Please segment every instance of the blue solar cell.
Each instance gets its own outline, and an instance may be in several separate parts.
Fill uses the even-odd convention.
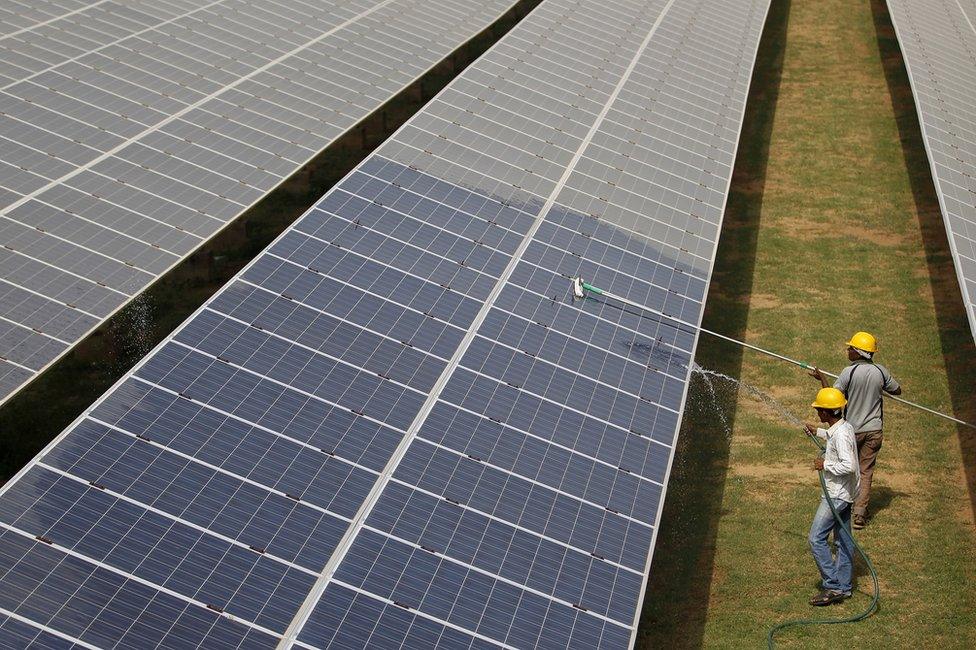
[[[346,287],[339,289],[334,296],[335,300],[321,308],[315,308],[281,296],[264,288],[236,282],[222,292],[208,305],[208,309],[254,325],[264,330],[289,339],[300,345],[327,352],[331,349],[334,356],[342,353],[350,343],[348,334],[334,342],[331,338],[340,327],[343,332],[359,331],[352,341],[376,336],[397,342],[409,342],[413,349],[425,352],[445,362],[457,347],[463,335],[463,330],[446,322],[377,297]]]
[[[44,463],[75,476],[199,526],[314,570],[320,569],[346,529],[347,521],[231,475],[218,472],[209,465],[200,464],[136,437],[146,435],[112,429],[89,420],[76,427],[61,444],[44,457]]]
[[[482,459],[494,466],[521,476],[532,477],[539,482],[592,503],[603,504],[613,509],[653,524],[655,512],[638,512],[637,503],[649,501],[654,504],[660,496],[662,485],[639,478],[626,467],[599,462],[585,449],[557,446],[511,427],[505,427],[488,419],[455,409],[443,402],[434,409],[420,435],[425,439],[464,454]],[[620,462],[630,463],[628,458]]]
[[[401,483],[389,485],[365,525],[420,547],[449,557],[567,602],[583,604],[589,609],[623,622],[629,622],[631,612],[618,606],[611,612],[611,596],[618,589],[624,602],[639,597],[642,575],[582,551],[518,528],[513,524],[493,519],[475,510],[465,509],[440,498],[413,489]]]
[[[336,580],[340,583],[367,590],[389,600],[501,642],[505,642],[514,623],[519,624],[523,634],[539,636],[550,612],[564,609],[572,629],[568,643],[575,645],[587,640],[598,643],[605,627],[614,627],[614,623],[590,616],[572,604],[560,603],[453,562],[440,555],[381,536],[367,529],[360,534],[336,575]],[[383,566],[384,570],[371,571],[373,566]],[[453,594],[451,599],[442,598],[442,594]]]
[[[269,368],[273,375],[261,374],[260,360],[248,359],[246,365],[238,366],[218,360],[217,356],[170,343],[158,351],[137,373],[137,377],[170,390],[187,398],[250,420],[255,413],[261,413],[272,406],[282,395],[296,393],[345,408],[356,414],[365,414],[394,428],[404,430],[423,401],[423,395],[406,389],[383,378],[331,362],[327,358],[306,355],[304,366]]]
[[[315,579],[313,572],[298,570],[281,561],[227,541],[109,494],[104,490],[36,466],[22,480],[39,498],[28,497],[26,491],[5,495],[0,501],[0,512],[11,525],[79,553],[93,560],[208,605],[214,605],[234,615],[281,633],[287,627]]]
[[[329,585],[298,640],[317,648],[367,647],[388,648],[469,648],[479,650],[496,647],[495,644],[423,617],[401,606],[383,602],[338,585]]]

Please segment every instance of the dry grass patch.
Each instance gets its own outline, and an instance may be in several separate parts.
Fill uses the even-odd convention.
[[[759,309],[778,308],[784,305],[780,297],[773,294],[768,294],[758,293],[739,297],[738,300],[746,304],[751,308]]]
[[[835,239],[849,239],[869,243],[873,246],[896,248],[905,248],[913,245],[917,247],[919,243],[918,238],[908,234],[873,228],[839,217],[836,210],[823,214],[822,220],[812,220],[793,217],[783,217],[777,221],[776,227],[783,230],[796,240],[819,243]]]
[[[731,468],[735,475],[766,482],[772,482],[780,484],[809,485],[811,476],[813,472],[810,468],[810,462],[805,465],[795,464],[751,464],[740,462],[734,462]]]

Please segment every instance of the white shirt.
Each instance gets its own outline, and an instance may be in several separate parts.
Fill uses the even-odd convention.
[[[824,457],[824,477],[828,493],[831,498],[853,503],[857,496],[860,486],[860,478],[859,463],[853,426],[844,419],[840,419],[828,429],[817,428],[817,436],[826,440],[826,449]]]

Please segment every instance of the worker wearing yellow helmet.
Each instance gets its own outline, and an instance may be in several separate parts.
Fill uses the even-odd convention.
[[[883,441],[883,392],[898,396],[902,392],[901,387],[885,367],[873,361],[878,349],[876,338],[868,332],[858,331],[847,342],[847,354],[850,364],[840,374],[832,386],[846,395],[847,403],[844,415],[855,431],[861,478],[861,490],[853,508],[853,528],[860,529],[866,525],[873,474],[877,456]],[[821,382],[824,387],[828,386],[827,378],[815,367],[810,375]]]
[[[804,427],[807,434],[820,437],[826,441],[823,455],[815,460],[813,467],[823,473],[825,491],[812,522],[808,538],[812,554],[821,574],[821,591],[808,602],[813,606],[825,606],[849,598],[852,593],[853,542],[849,529],[852,506],[859,491],[860,477],[854,430],[843,417],[843,410],[848,401],[840,390],[826,387],[820,389],[812,405],[816,410],[820,422],[829,428],[822,428],[809,424]],[[837,556],[832,556],[828,540],[832,532]],[[840,521],[834,518],[831,504],[836,512]]]

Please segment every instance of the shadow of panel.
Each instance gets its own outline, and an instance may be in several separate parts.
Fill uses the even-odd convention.
[[[935,306],[941,349],[947,373],[954,416],[970,422],[976,421],[976,401],[973,388],[976,384],[976,352],[952,259],[945,228],[923,140],[909,80],[895,32],[884,0],[870,0],[879,53],[882,61],[892,106],[896,118],[904,161],[907,168],[923,241],[929,278]],[[976,517],[976,430],[958,425],[957,432],[960,442],[971,507]]]
[[[693,375],[669,483],[636,643],[636,648],[699,647],[702,643],[713,567],[716,537],[728,465],[729,441],[726,431],[715,422],[714,410],[694,408],[705,387],[699,377]],[[753,283],[756,247],[761,218],[770,140],[780,85],[791,0],[773,0],[758,50],[718,249],[702,326],[739,339],[744,337]],[[742,349],[704,335],[699,342],[696,358],[700,364],[737,378],[741,370]],[[727,413],[728,427],[734,424],[735,412]]]

